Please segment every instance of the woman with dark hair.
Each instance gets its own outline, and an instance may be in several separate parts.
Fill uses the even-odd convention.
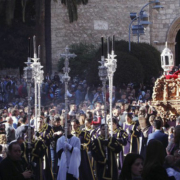
[[[125,120],[126,120],[123,124],[123,130],[128,134],[128,138],[126,146],[123,146],[124,150],[124,156],[125,156],[129,153],[138,153],[139,151],[139,146],[138,148],[139,143],[139,139],[140,133],[138,125],[136,122],[132,121],[132,113],[127,113],[126,117],[125,115]]]
[[[160,141],[153,139],[149,141],[146,151],[146,157],[145,161],[142,175],[143,179],[144,180],[167,180],[169,179],[165,169],[164,170],[163,165],[165,157],[164,153],[162,153],[164,150],[163,144]]]
[[[131,154],[127,154],[127,156],[125,158],[122,169],[121,173],[119,177],[119,180],[141,180],[142,178],[141,179],[141,174],[143,170],[143,157],[141,155],[137,154],[129,153]]]
[[[168,145],[166,151],[167,149],[167,154],[169,154],[173,155],[176,150],[180,148],[180,125],[178,125],[175,127],[174,138],[171,139]]]

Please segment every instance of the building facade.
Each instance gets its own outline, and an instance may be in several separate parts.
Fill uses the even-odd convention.
[[[85,42],[94,44],[98,46],[101,42],[101,36],[110,36],[115,35],[116,39],[120,40],[122,39],[128,41],[129,39],[129,25],[131,21],[130,16],[130,12],[139,12],[144,5],[150,1],[147,0],[89,0],[88,5],[78,5],[78,20],[72,23],[69,23],[68,15],[66,6],[62,5],[60,1],[51,1],[51,54],[52,70],[55,71],[57,70],[57,64],[60,58],[60,54],[64,52],[65,45],[70,45],[74,43]],[[149,21],[153,23],[147,27],[145,34],[140,36],[140,42],[145,42],[149,43],[154,46],[160,51],[164,50],[165,43],[167,40],[168,46],[172,51],[174,55],[175,59],[175,65],[180,64],[180,0],[160,0],[161,4],[164,8],[158,11],[151,8],[156,4],[150,4],[144,9],[149,16]],[[137,36],[133,36],[130,32],[131,41],[137,42]],[[137,24],[136,20],[133,24]]]

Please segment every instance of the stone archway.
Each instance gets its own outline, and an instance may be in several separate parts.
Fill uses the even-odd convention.
[[[176,55],[175,51],[176,39],[177,34],[180,29],[180,17],[176,17],[178,18],[175,18],[173,22],[171,24],[168,30],[167,34],[166,38],[167,36],[166,40],[168,43],[168,48],[171,49],[172,52],[174,56],[174,61],[175,59],[175,53]],[[176,65],[176,62],[175,63]]]

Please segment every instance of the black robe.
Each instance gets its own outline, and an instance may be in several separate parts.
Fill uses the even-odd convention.
[[[92,165],[89,158],[88,153],[91,137],[89,132],[85,130],[82,130],[82,131],[79,129],[75,131],[72,131],[72,135],[73,135],[79,138],[81,142],[81,163],[79,169],[79,180],[95,180],[94,174],[92,169]]]
[[[23,141],[25,142],[21,144],[22,156],[25,160],[27,164],[30,164],[32,170],[34,175],[34,179],[37,180],[43,180],[43,174],[42,159],[46,152],[47,147],[45,145],[41,140],[37,140],[33,139],[31,143],[30,156],[30,163],[29,160],[29,154],[28,143],[27,141]]]
[[[106,143],[105,139],[101,136],[100,136],[92,142],[92,156],[94,157],[96,165],[96,171],[97,179],[100,180],[117,180],[118,178],[118,170],[116,158],[116,154],[120,152],[122,150],[122,146],[121,145],[116,138],[112,137],[110,137]],[[106,158],[106,148],[107,146],[108,154],[108,158]]]
[[[113,137],[115,137],[122,146],[126,146],[128,138],[128,134],[121,128],[123,127],[119,127],[113,131]],[[122,169],[123,162],[123,158],[124,154],[123,155],[123,150],[118,154],[119,156],[119,169]]]
[[[52,142],[54,132],[51,126],[47,124],[44,124],[42,128],[39,131],[39,139],[42,140],[47,147],[47,149],[45,155],[45,167],[44,174],[43,176],[44,180],[54,180],[54,177],[52,171],[51,161],[50,146],[51,140]]]

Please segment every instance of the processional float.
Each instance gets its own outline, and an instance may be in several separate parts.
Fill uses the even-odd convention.
[[[162,76],[156,80],[155,84],[153,88],[152,102],[152,106],[154,106],[159,114],[163,120],[171,118],[175,119],[176,117],[180,115],[180,70],[175,70],[177,71],[172,74],[170,74],[174,66],[174,63],[173,54],[169,48],[168,49],[167,44],[166,42],[165,48],[162,52],[161,57],[161,65],[164,70],[164,72]]]

